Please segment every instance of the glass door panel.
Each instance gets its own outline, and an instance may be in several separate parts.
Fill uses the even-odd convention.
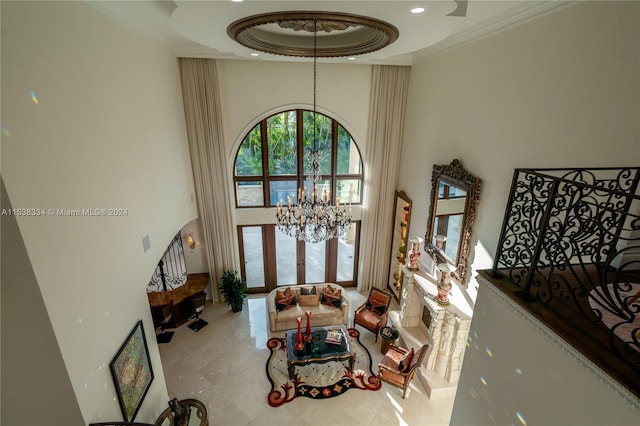
[[[337,282],[350,281],[354,281],[355,255],[355,246],[356,224],[352,223],[346,233],[345,236],[338,238],[337,263],[337,274],[336,276]]]
[[[312,243],[307,242],[305,245],[305,282],[310,283],[325,283],[326,252],[326,242]]]
[[[275,246],[276,260],[277,282],[277,286],[288,285],[292,285],[297,283],[297,256],[296,239],[283,233],[276,227],[275,232],[276,248]]]
[[[244,226],[242,229],[242,245],[244,252],[245,279],[247,283],[247,288],[260,288],[265,287],[264,261],[263,248],[263,235],[261,226]]]

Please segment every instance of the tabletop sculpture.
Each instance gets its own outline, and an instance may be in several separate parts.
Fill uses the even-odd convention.
[[[188,426],[189,422],[191,409],[188,403],[179,401],[177,398],[173,398],[168,403],[170,408],[174,415],[174,426]]]

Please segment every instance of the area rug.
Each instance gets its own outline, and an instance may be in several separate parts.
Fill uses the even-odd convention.
[[[266,373],[271,385],[271,390],[268,395],[268,402],[270,406],[276,407],[293,400],[299,396],[303,396],[314,399],[323,399],[338,396],[351,389],[356,389],[376,391],[381,388],[381,383],[373,373],[370,352],[359,342],[359,332],[349,327],[348,331],[354,345],[356,353],[356,358],[353,373],[349,372],[345,363],[336,361],[322,364],[311,364],[303,366],[296,366],[293,380],[289,378],[287,364],[286,340],[282,338],[272,338],[266,343],[271,352],[266,365]]]
[[[594,312],[599,315],[603,324],[613,331],[621,339],[625,342],[627,348],[633,349],[640,352],[640,303],[640,283],[620,283],[616,285],[610,283],[606,285],[597,287],[592,290],[589,295],[589,303]]]

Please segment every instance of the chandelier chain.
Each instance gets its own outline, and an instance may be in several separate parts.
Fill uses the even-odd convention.
[[[306,179],[309,185],[309,195],[304,183],[298,190],[297,199],[293,194],[287,196],[287,206],[283,205],[282,201],[278,202],[276,212],[276,224],[282,232],[299,240],[314,243],[336,238],[345,234],[351,223],[351,212],[344,207],[340,209],[339,200],[333,205],[330,189],[323,188],[321,193],[318,192],[322,174],[322,152],[317,143],[317,38],[317,21],[314,19],[313,54],[313,144],[305,153],[305,161],[309,169],[309,173]]]

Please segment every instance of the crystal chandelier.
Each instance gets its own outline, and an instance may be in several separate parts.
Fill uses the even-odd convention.
[[[276,223],[279,229],[285,234],[310,243],[315,243],[335,238],[345,234],[351,223],[351,212],[347,210],[346,205],[341,208],[338,200],[335,205],[331,201],[330,191],[325,189],[319,194],[319,185],[322,178],[321,160],[323,155],[321,150],[316,147],[316,91],[317,69],[317,21],[313,20],[314,42],[313,53],[313,148],[307,149],[305,153],[305,162],[308,166],[309,172],[302,187],[298,189],[297,199],[291,200],[291,196],[287,196],[287,204],[283,205],[282,201],[278,202],[276,210]]]

